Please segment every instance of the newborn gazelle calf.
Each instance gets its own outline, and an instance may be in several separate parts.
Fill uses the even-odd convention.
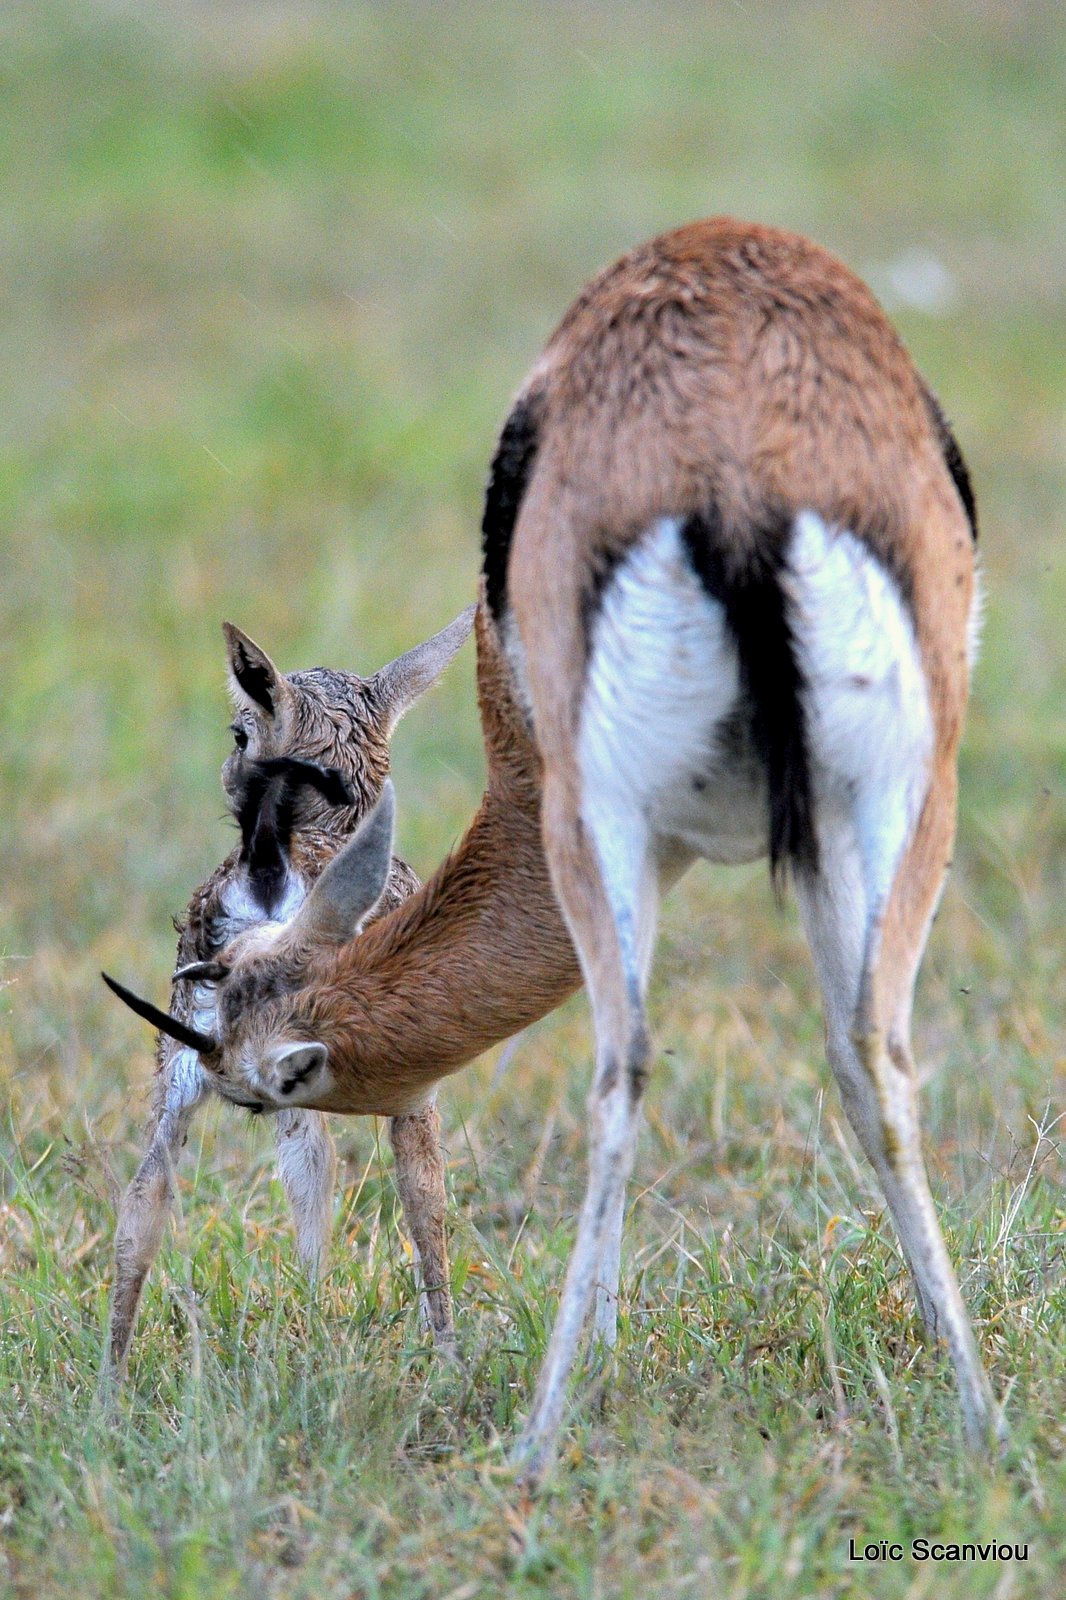
[[[201,1063],[198,1047],[204,1031],[214,1029],[219,956],[239,933],[264,946],[293,914],[322,870],[377,801],[388,778],[390,737],[401,716],[436,680],[470,631],[472,610],[369,678],[321,668],[283,676],[260,648],[237,628],[225,623],[235,748],[222,767],[223,787],[241,830],[241,843],[194,894],[180,928],[170,1013],[179,1028],[160,1035],[146,1151],[119,1204],[106,1373],[120,1381],[125,1372],[143,1283],[158,1250],[174,1196],[174,1167],[193,1114],[212,1089],[257,1113],[264,1107],[247,1093],[228,1095]],[[453,1333],[445,1234],[445,1190],[437,1111],[431,1094],[389,1124],[399,1192],[422,1281],[422,1314],[438,1340],[450,1341]],[[274,1120],[278,1171],[292,1210],[299,1254],[312,1278],[318,1273],[329,1239],[336,1168],[335,1150],[325,1117],[315,1110],[284,1108]],[[390,856],[378,913],[397,907],[420,886],[407,863]]]
[[[588,1316],[604,1341],[614,1342],[624,1196],[651,1057],[645,1002],[660,896],[696,857],[738,863],[768,855],[775,877],[791,871],[824,997],[828,1053],[851,1124],[884,1189],[929,1331],[945,1340],[957,1376],[967,1440],[979,1449],[999,1430],[996,1411],[930,1195],[920,1146],[917,1081],[910,1040],[913,985],[953,846],[956,770],[974,635],[974,503],[964,462],[940,409],[872,295],[838,260],[797,236],[721,218],[662,235],[594,278],[564,318],[513,405],[492,467],[485,510],[483,602],[478,615],[479,691],[490,777],[482,806],[463,842],[423,889],[349,943],[386,879],[388,830],[369,825],[331,862],[286,932],[291,958],[306,963],[304,989],[259,1000],[278,952],[262,951],[220,988],[217,1032],[203,1041],[203,1060],[227,1092],[283,1103],[290,1060],[300,1059],[299,1104],[344,1112],[403,1107],[446,1073],[550,1010],[584,977],[596,1030],[588,1189],[553,1334],[517,1456],[529,1477],[545,1468],[562,1419],[567,1378]]]

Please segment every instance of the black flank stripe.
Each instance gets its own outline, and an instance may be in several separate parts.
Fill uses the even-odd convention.
[[[685,520],[681,533],[695,572],[709,595],[722,605],[737,647],[742,688],[750,705],[753,742],[767,774],[769,805],[769,851],[772,875],[778,888],[788,863],[813,873],[818,867],[818,847],[812,798],[805,722],[804,679],[798,662],[780,578],[794,521],[792,512],[769,513],[755,537],[742,542],[725,539],[719,507],[713,505]]]
[[[944,459],[968,518],[974,544],[978,539],[978,527],[975,495],[968,467],[953,431],[938,401],[932,391],[923,386],[927,407]]]
[[[482,523],[482,552],[488,605],[497,623],[507,607],[506,588],[507,566],[517,517],[536,457],[538,442],[538,419],[532,401],[523,399],[516,404],[502,430],[490,470]]]

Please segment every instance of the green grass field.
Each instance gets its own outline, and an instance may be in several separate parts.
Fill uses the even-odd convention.
[[[1066,1583],[1066,1302],[1059,1115],[1064,1087],[1066,828],[1066,21],[1055,3],[500,6],[136,5],[6,6],[0,16],[0,434],[2,807],[0,1238],[0,1592],[28,1596],[483,1597],[1052,1596]],[[588,273],[655,229],[721,210],[802,229],[836,250],[880,291],[957,428],[979,488],[988,614],[965,749],[957,863],[925,964],[917,1015],[929,1162],[953,1253],[1015,1438],[1005,1468],[967,1465],[949,1374],[919,1333],[895,1241],[870,1173],[855,1155],[824,1060],[816,988],[793,908],[775,909],[764,869],[694,872],[668,904],[652,1001],[659,1042],[624,1242],[622,1340],[610,1369],[581,1371],[559,1471],[535,1504],[515,1495],[503,1453],[529,1403],[582,1193],[590,1031],[581,999],[527,1034],[503,1072],[483,1059],[443,1088],[464,1374],[439,1369],[420,1338],[382,1124],[338,1121],[343,1174],[330,1274],[315,1304],[304,1290],[264,1127],[214,1109],[195,1128],[181,1176],[181,1213],[147,1291],[122,1418],[109,1424],[92,1409],[109,1282],[114,1193],[133,1170],[150,1077],[150,1039],[99,985],[102,966],[162,999],[174,946],[168,919],[231,843],[216,773],[227,746],[220,620],[232,617],[289,668],[321,663],[367,670],[449,620],[474,594],[480,495],[495,429],[538,346]],[[459,834],[481,790],[470,649],[396,736],[401,849],[425,873]],[[849,1564],[849,1539],[1028,1541],[1029,1562],[1013,1565]]]

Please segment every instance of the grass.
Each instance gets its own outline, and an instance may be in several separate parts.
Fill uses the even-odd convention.
[[[0,333],[0,724],[5,844],[1,949],[0,1585],[14,1595],[320,1596],[1045,1596],[1066,1572],[1066,1314],[1058,1111],[1063,1106],[1066,673],[1064,250],[1066,246],[1066,29],[1055,5],[475,7],[9,6],[0,20],[0,270],[9,294]],[[370,669],[449,619],[473,593],[480,493],[495,428],[529,361],[583,278],[627,244],[685,217],[728,210],[809,231],[869,275],[958,427],[979,487],[989,608],[966,745],[957,863],[924,968],[918,1019],[929,1159],[950,1242],[1015,1439],[1005,1468],[967,1465],[949,1380],[937,1352],[921,1345],[901,1264],[870,1173],[855,1158],[823,1060],[817,996],[793,910],[776,911],[762,870],[691,874],[668,907],[652,1002],[660,1044],[627,1224],[622,1337],[614,1363],[582,1371],[559,1473],[535,1504],[514,1495],[501,1449],[527,1408],[581,1198],[589,1029],[580,1000],[529,1032],[502,1074],[490,1057],[445,1086],[456,1288],[467,1369],[440,1371],[421,1342],[381,1127],[340,1122],[343,1181],[330,1274],[314,1304],[301,1284],[263,1129],[213,1109],[196,1124],[181,1177],[182,1212],[149,1286],[121,1420],[94,1412],[116,1186],[133,1170],[150,1069],[148,1041],[97,983],[102,965],[161,995],[173,946],[167,919],[228,845],[216,773],[225,749],[220,619],[232,616],[288,667],[320,662]],[[396,737],[402,848],[425,871],[471,815],[482,779],[470,660],[462,660]],[[1025,1565],[849,1564],[848,1540],[1027,1540]],[[899,274],[913,250],[939,261],[949,289],[931,306]]]

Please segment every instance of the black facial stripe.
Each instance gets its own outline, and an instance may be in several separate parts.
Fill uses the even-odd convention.
[[[356,797],[347,779],[338,769],[300,758],[282,757],[245,763],[240,776],[240,789],[233,800],[242,835],[242,856],[252,894],[266,913],[271,914],[285,889],[296,817],[296,800],[301,786],[314,787],[332,806],[352,806]]]
[[[355,797],[348,779],[337,767],[325,765],[313,760],[290,756],[262,760],[258,765],[266,777],[282,776],[293,790],[302,784],[313,787],[333,806],[354,806]]]
[[[538,419],[533,401],[524,398],[516,404],[502,429],[490,470],[482,522],[482,553],[488,605],[495,619],[499,621],[506,606],[506,580],[508,559],[519,510],[535,463],[538,444]]]

